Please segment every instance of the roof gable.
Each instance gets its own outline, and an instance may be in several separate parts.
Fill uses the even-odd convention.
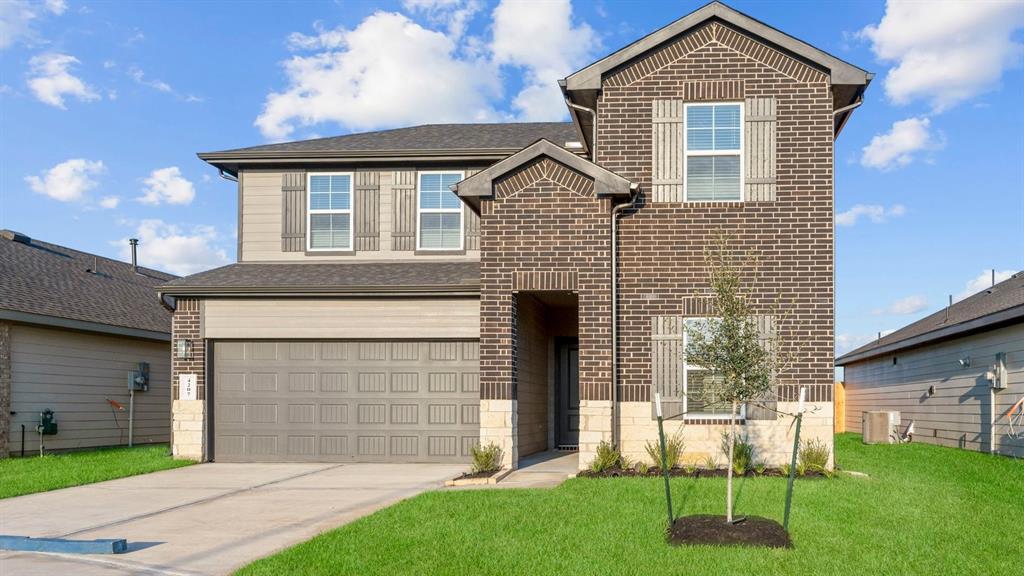
[[[716,1],[709,4],[588,66],[570,75],[563,81],[566,90],[570,92],[580,90],[599,90],[605,74],[632,60],[675,40],[680,36],[708,22],[718,20],[724,22],[770,46],[787,53],[828,73],[832,84],[867,85],[873,75],[863,70]]]
[[[528,165],[540,157],[547,157],[593,180],[595,194],[599,196],[628,196],[633,186],[630,181],[545,139],[541,139],[513,155],[470,177],[451,187],[475,212],[479,213],[480,198],[493,196],[495,183],[511,172]]]

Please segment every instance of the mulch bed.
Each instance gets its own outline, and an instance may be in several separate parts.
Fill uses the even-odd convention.
[[[588,478],[631,477],[663,477],[660,468],[649,468],[645,474],[633,468],[626,469],[616,468],[598,472],[587,470],[579,472],[577,477]],[[670,477],[687,477],[700,478],[727,477],[727,469],[710,470],[701,468],[690,470],[677,467],[670,470]],[[742,477],[787,477],[788,475],[778,468],[769,468],[760,473],[749,469]],[[798,478],[821,478],[826,477],[822,472],[810,470]],[[737,475],[733,477],[741,477]]]
[[[494,470],[492,471],[483,472],[475,473],[471,473],[467,472],[455,478],[455,480],[471,479],[488,478],[497,474],[500,470]]]
[[[693,515],[676,519],[668,535],[670,544],[681,545],[750,546],[755,547],[792,548],[792,543],[788,534],[778,522],[763,517],[751,516],[738,523],[727,523],[724,516],[704,515]]]

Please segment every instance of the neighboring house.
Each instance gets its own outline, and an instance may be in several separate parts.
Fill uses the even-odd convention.
[[[170,314],[153,295],[154,288],[177,277],[37,240],[7,229],[0,231],[0,457],[21,452],[38,453],[40,437],[36,432],[42,410],[53,410],[58,426],[58,434],[43,438],[45,448],[58,450],[126,444],[128,437],[129,375],[143,363],[149,364],[149,391],[136,393],[134,412],[134,441],[138,443],[168,442],[170,438]],[[125,408],[115,414],[110,399]]]
[[[239,263],[172,282],[162,288],[162,298],[176,300],[174,339],[192,342],[192,353],[174,361],[175,377],[196,378],[197,400],[176,400],[174,414],[193,429],[174,433],[177,456],[222,461],[465,461],[477,441],[500,443],[510,467],[529,454],[551,449],[579,450],[581,467],[589,463],[599,442],[610,440],[636,459],[656,433],[651,391],[659,390],[674,412],[688,411],[669,428],[683,427],[689,459],[717,455],[728,411],[698,401],[704,371],[684,363],[685,325],[712,314],[703,252],[718,229],[732,234],[738,246],[760,252],[762,264],[755,300],[764,327],[775,329],[770,313],[778,303],[792,303],[795,322],[776,327],[799,354],[779,391],[777,409],[794,411],[798,387],[807,386],[812,414],[805,420],[804,434],[832,443],[833,257],[833,141],[860,100],[872,75],[716,2],[711,4],[561,80],[573,123],[433,125],[199,154],[239,184]],[[743,411],[741,425],[766,462],[788,462],[790,419],[753,405]]]
[[[1019,272],[1010,278],[840,357],[835,362],[844,367],[847,431],[861,432],[863,411],[894,410],[901,413],[901,433],[914,422],[914,441],[1024,457],[1024,423],[1018,402],[1024,401],[1024,272]],[[994,383],[991,376],[997,376],[1001,379]]]

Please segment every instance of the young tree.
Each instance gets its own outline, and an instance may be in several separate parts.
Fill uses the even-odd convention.
[[[757,272],[757,261],[746,253],[734,251],[729,247],[729,236],[720,233],[714,243],[705,253],[712,293],[715,318],[698,322],[688,333],[687,362],[707,370],[711,377],[704,380],[705,385],[701,395],[706,402],[730,405],[730,419],[727,482],[727,522],[733,522],[733,462],[736,438],[736,416],[742,404],[761,400],[773,393],[775,378],[780,369],[777,336],[773,333],[764,333],[758,328],[757,317],[753,311],[750,290]],[[751,280],[745,284],[744,278]]]

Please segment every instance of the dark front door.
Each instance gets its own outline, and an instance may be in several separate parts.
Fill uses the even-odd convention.
[[[557,391],[556,398],[557,444],[559,448],[570,447],[577,447],[579,440],[579,344],[577,338],[563,338],[557,340]]]

